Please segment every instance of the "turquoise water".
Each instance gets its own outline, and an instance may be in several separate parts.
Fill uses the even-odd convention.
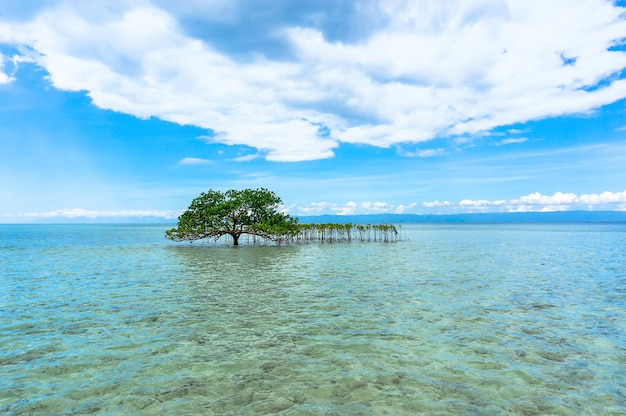
[[[419,414],[626,415],[626,224],[477,224],[473,225],[403,225],[408,240],[397,243],[319,243],[285,246],[216,246],[177,244],[163,239],[166,226],[96,225],[0,225],[0,414],[38,414],[177,415],[181,414],[234,415],[259,414],[304,415],[331,414],[414,415]]]

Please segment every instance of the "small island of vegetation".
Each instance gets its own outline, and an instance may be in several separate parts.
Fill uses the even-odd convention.
[[[279,207],[282,201],[275,193],[264,188],[257,189],[231,190],[223,192],[212,190],[202,193],[192,201],[188,209],[179,216],[177,227],[166,231],[166,238],[176,241],[185,241],[192,242],[205,239],[212,239],[216,241],[225,236],[230,235],[234,245],[238,245],[241,235],[248,235],[248,241],[255,243],[268,240],[277,243],[304,242],[333,242],[357,240],[390,242],[399,240],[400,236],[395,226],[389,224],[375,225],[333,224],[299,224],[298,219],[279,211]]]

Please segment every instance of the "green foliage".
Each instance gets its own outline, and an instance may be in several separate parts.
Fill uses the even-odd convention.
[[[166,231],[166,238],[176,241],[194,241],[207,238],[218,239],[225,235],[232,236],[234,245],[238,245],[239,238],[243,233],[279,242],[284,236],[295,235],[297,231],[297,220],[278,211],[278,206],[282,203],[281,199],[272,192],[264,188],[257,189],[231,190],[224,192],[211,190],[202,193],[194,199],[188,209],[179,217],[177,227]]]
[[[241,235],[246,234],[252,236],[254,242],[259,238],[281,243],[288,242],[306,242],[375,241],[390,242],[400,240],[400,235],[393,225],[384,224],[380,225],[330,224],[299,224],[298,220],[278,211],[278,206],[282,203],[281,199],[272,192],[264,188],[257,189],[231,190],[224,192],[211,190],[202,193],[194,199],[188,209],[179,217],[177,227],[166,231],[166,238],[176,241],[194,241],[208,238],[217,240],[226,235],[233,237],[233,244],[237,245]]]

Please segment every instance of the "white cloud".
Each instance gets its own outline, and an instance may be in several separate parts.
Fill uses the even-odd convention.
[[[342,140],[382,145],[410,139],[418,141],[430,138],[439,133],[473,133],[510,123],[560,114],[582,112],[624,96],[626,92],[626,86],[623,80],[593,92],[582,91],[626,66],[626,54],[605,51],[626,32],[626,24],[619,16],[621,10],[613,8],[608,2],[584,2],[556,1],[539,4],[524,2],[483,1],[417,2],[389,1],[386,6],[391,25],[362,45],[331,44],[324,41],[319,33],[309,30],[292,31],[292,37],[306,62],[320,74],[332,71],[345,75],[335,79],[332,86],[354,97],[353,106],[384,121],[376,125],[351,127],[338,137]],[[579,58],[575,66],[563,66],[560,55],[564,51]],[[406,86],[405,79],[414,80]]]
[[[172,211],[156,210],[90,210],[79,208],[72,209],[62,209],[45,212],[32,212],[17,214],[10,214],[5,216],[13,219],[38,220],[88,219],[115,219],[146,218],[175,219],[180,213]]]
[[[194,165],[211,164],[212,162],[211,160],[199,158],[187,157],[179,161],[179,164],[186,165]]]
[[[0,54],[0,85],[3,84],[9,83],[14,78],[6,73],[4,71],[5,64],[4,63],[6,58],[5,57],[1,52]]]
[[[526,142],[529,139],[524,137],[522,138],[512,138],[500,140],[500,141],[495,144],[498,146],[500,146],[512,144],[517,144]]]
[[[417,206],[417,203],[412,203],[405,205],[401,204],[397,206],[395,206],[394,211],[394,213],[402,214],[405,213],[410,213],[414,211]]]
[[[564,193],[558,192],[551,196],[547,196],[535,193],[522,197],[518,200],[513,200],[509,203],[516,208],[516,210],[532,210],[537,207],[551,211],[575,209],[590,209],[601,210],[605,209],[614,210],[626,210],[626,191],[613,193],[608,191],[600,194],[588,194],[578,195],[571,193]]]
[[[26,58],[47,70],[56,89],[87,92],[97,106],[143,117],[155,117],[221,132],[207,140],[232,145],[246,145],[257,149],[270,161],[299,161],[331,157],[339,142],[362,143],[384,147],[406,142],[420,142],[440,136],[481,133],[500,126],[542,118],[587,112],[626,97],[626,80],[616,76],[626,67],[626,52],[608,50],[624,37],[626,26],[623,9],[603,0],[552,0],[548,2],[527,2],[515,0],[451,0],[447,2],[386,0],[376,3],[387,24],[357,43],[331,42],[316,28],[290,27],[282,33],[297,55],[295,61],[273,61],[259,53],[245,61],[227,55],[223,48],[218,50],[211,39],[194,38],[180,26],[175,16],[200,16],[212,22],[222,9],[230,21],[237,21],[244,8],[212,0],[210,8],[191,0],[174,7],[163,1],[140,0],[106,3],[67,0],[60,6],[43,11],[32,20],[13,23],[0,21],[0,42],[20,47]],[[423,151],[422,157],[437,154],[437,149]],[[0,70],[0,82],[8,82],[9,77]],[[509,145],[522,139],[509,139]]]
[[[340,215],[385,213],[402,214],[434,214],[477,213],[500,212],[543,212],[576,210],[615,211],[626,211],[626,190],[622,192],[605,192],[598,194],[584,194],[580,195],[558,192],[552,195],[543,195],[539,193],[533,193],[515,199],[507,200],[502,199],[494,200],[477,200],[465,199],[458,202],[442,201],[431,201],[419,203],[413,202],[406,205],[402,204],[396,205],[384,202],[366,202],[356,203],[352,201],[346,203],[316,202],[304,205],[291,206],[288,211],[298,215],[310,215],[333,214]]]
[[[508,133],[513,135],[514,134],[522,134],[530,132],[528,131],[530,130],[518,129],[511,129],[507,130]]]
[[[351,201],[345,203],[323,202],[313,202],[303,205],[280,206],[281,211],[297,216],[306,216],[330,214],[339,215],[380,214],[384,213],[395,214],[444,214],[510,212],[546,212],[579,210],[598,211],[626,211],[626,190],[622,192],[605,192],[597,194],[578,194],[557,192],[551,196],[533,193],[512,200],[476,200],[464,199],[457,203],[448,201],[434,201],[418,203],[414,202],[406,204],[393,204],[381,201],[373,202],[364,201],[359,203]],[[33,212],[3,215],[2,219],[7,222],[40,221],[44,220],[58,222],[66,220],[79,221],[156,220],[175,220],[182,211],[156,210],[91,210],[76,208],[74,209],[63,209],[45,212]]]
[[[437,148],[435,149],[419,149],[413,152],[405,151],[400,151],[399,153],[404,156],[409,157],[415,157],[424,158],[437,156],[442,155],[447,153],[443,148]]]
[[[505,200],[472,200],[466,199],[456,203],[435,201],[422,203],[422,208],[433,209],[442,208],[449,212],[522,212],[584,210],[609,210],[626,211],[626,192],[607,192],[599,194],[587,194],[577,195],[573,193],[566,193],[558,192],[552,195],[543,195],[538,192],[523,196],[517,199]]]
[[[355,202],[351,201],[347,203],[344,206],[339,208],[336,212],[339,215],[348,215],[353,214],[356,208],[357,208],[357,204]]]
[[[331,116],[316,115],[314,111],[292,110],[282,101],[298,99],[298,94],[307,95],[293,79],[298,77],[298,65],[266,61],[261,58],[256,62],[239,64],[212,49],[209,45],[183,35],[172,18],[154,6],[129,10],[117,17],[107,16],[94,22],[72,10],[64,8],[47,11],[29,24],[0,26],[0,41],[30,45],[37,51],[30,57],[50,73],[50,80],[56,88],[73,91],[86,90],[97,106],[146,118],[153,116],[183,124],[195,125],[222,132],[208,140],[229,144],[245,144],[266,151],[266,159],[281,161],[316,159],[332,156],[332,149],[337,145],[335,140],[318,136],[318,123],[332,120]]]
[[[422,206],[429,209],[434,208],[447,208],[452,207],[456,204],[454,204],[446,200],[445,201],[441,201],[435,200],[437,201],[424,202],[423,201]]]
[[[362,214],[385,213],[393,213],[398,214],[405,213],[409,213],[417,206],[416,202],[405,205],[396,205],[385,202],[370,202],[366,201],[358,203],[352,201],[343,204],[327,202],[315,202],[305,205],[293,206],[289,208],[289,212],[295,212],[295,215],[319,215],[326,214],[345,215]]]
[[[242,156],[231,159],[236,162],[246,162],[254,160],[260,157],[260,155],[256,154],[251,154],[243,156]]]

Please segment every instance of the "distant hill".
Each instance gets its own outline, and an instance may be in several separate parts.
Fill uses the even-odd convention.
[[[535,212],[513,213],[480,213],[443,215],[393,214],[345,215],[334,215],[302,216],[298,217],[301,223],[336,223],[375,224],[388,223],[392,224],[407,223],[569,223],[592,222],[626,222],[626,211],[563,211],[559,212]]]
[[[563,211],[559,212],[493,213],[451,214],[452,215],[436,214],[421,215],[417,214],[379,214],[299,216],[299,221],[304,224],[317,223],[386,224],[419,223],[545,223],[626,222],[626,211]],[[47,218],[28,221],[33,224],[49,224],[53,223],[78,224],[98,223],[121,224],[176,224],[176,219],[146,216],[142,217],[70,218]]]

